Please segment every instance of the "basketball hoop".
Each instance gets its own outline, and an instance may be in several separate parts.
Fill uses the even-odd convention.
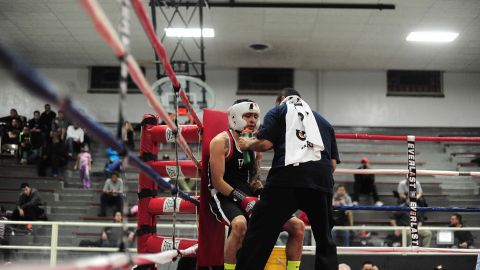
[[[201,116],[203,109],[208,108],[213,108],[215,105],[215,95],[213,89],[203,81],[195,77],[183,75],[178,75],[177,77],[186,93],[194,110]],[[169,113],[175,112],[175,107],[173,103],[174,97],[173,87],[169,78],[165,77],[158,80],[152,84],[152,88],[158,97],[161,103]],[[178,113],[179,116],[187,116],[187,109],[180,102]]]

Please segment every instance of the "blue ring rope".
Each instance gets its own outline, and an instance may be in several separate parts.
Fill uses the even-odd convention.
[[[62,98],[58,95],[58,91],[53,84],[52,84],[39,73],[31,67],[20,57],[12,50],[8,48],[0,41],[0,62],[24,88],[32,94],[37,96],[63,109],[68,116],[80,125],[88,129],[92,138],[108,147],[111,147],[120,153],[125,153],[129,164],[139,169],[153,179],[158,185],[164,189],[178,192],[180,197],[198,206],[199,206],[199,201],[191,197],[181,190],[177,190],[175,186],[167,182],[153,169],[139,158],[130,153],[126,147],[116,138],[112,134],[109,130],[82,112],[67,98]]]

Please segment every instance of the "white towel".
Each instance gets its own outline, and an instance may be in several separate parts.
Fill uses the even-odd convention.
[[[286,122],[286,134],[285,141],[286,145],[285,162],[285,166],[292,164],[297,167],[300,163],[312,161],[316,161],[321,159],[321,153],[324,149],[323,141],[314,115],[309,105],[298,96],[293,95],[285,98],[282,102],[287,104],[287,113],[285,118]]]

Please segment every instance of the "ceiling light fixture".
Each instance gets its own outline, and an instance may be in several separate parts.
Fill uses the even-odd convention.
[[[201,35],[201,29],[199,28],[165,28],[166,36],[169,37],[200,37]],[[209,38],[215,36],[215,33],[213,28],[203,28],[203,37]]]
[[[453,32],[412,32],[407,36],[406,40],[408,41],[421,42],[451,42],[455,40],[458,36],[460,34]]]

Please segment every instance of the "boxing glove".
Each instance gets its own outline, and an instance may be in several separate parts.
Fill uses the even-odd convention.
[[[241,206],[243,210],[249,218],[252,214],[252,211],[255,205],[258,200],[258,198],[256,197],[245,197],[245,199],[241,201]]]
[[[245,213],[250,217],[252,213],[252,210],[255,204],[258,199],[255,197],[247,197],[247,195],[241,191],[237,189],[234,189],[229,195],[228,197],[233,201],[238,204]]]

